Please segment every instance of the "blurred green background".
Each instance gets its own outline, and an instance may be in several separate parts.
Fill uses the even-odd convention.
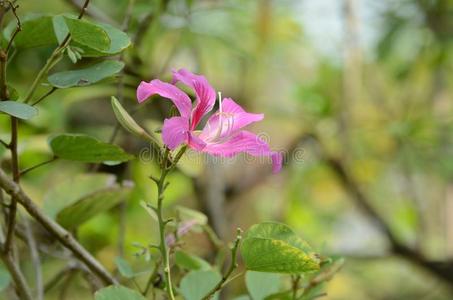
[[[206,76],[216,90],[242,104],[248,111],[265,113],[264,121],[253,126],[253,131],[267,138],[273,148],[287,153],[284,169],[279,175],[271,175],[269,164],[250,161],[247,165],[236,159],[222,163],[192,154],[185,157],[180,171],[171,175],[166,201],[169,206],[182,205],[201,210],[210,217],[210,222],[221,237],[233,240],[236,226],[244,228],[262,220],[277,220],[287,223],[323,254],[345,256],[345,267],[328,285],[326,299],[451,299],[453,281],[453,196],[453,3],[449,0],[236,0],[226,1],[204,0],[135,1],[130,14],[130,26],[124,27],[128,4],[126,0],[93,0],[86,16],[127,30],[134,43],[123,55],[127,65],[122,80],[123,88],[118,92],[118,79],[89,87],[55,91],[40,107],[40,115],[21,127],[21,162],[23,169],[51,157],[46,141],[51,133],[88,133],[108,142],[115,123],[109,100],[111,95],[121,94],[128,110],[150,129],[157,129],[170,108],[165,101],[150,101],[136,110],[135,88],[141,80],[170,80],[171,70],[183,67]],[[125,204],[90,220],[79,229],[78,237],[109,268],[114,270],[114,258],[124,250],[124,257],[138,269],[147,269],[142,260],[134,258],[134,242],[145,244],[156,239],[156,224],[140,205],[140,201],[153,199],[155,191],[147,176],[150,170],[156,170],[146,153],[147,146],[121,130],[115,142],[141,158],[126,165],[100,168],[136,183],[132,195]],[[86,165],[58,161],[26,175],[22,184],[36,201],[43,201],[56,186],[86,171]],[[21,95],[53,49],[40,48],[17,52],[9,66],[9,78]],[[19,1],[18,15],[22,18],[31,14],[77,13],[77,0]],[[186,238],[187,246],[200,255],[210,254],[209,243],[200,235],[192,234]],[[67,299],[89,299],[86,283],[79,281],[68,288]],[[9,118],[0,118],[0,137],[8,140]],[[230,290],[230,295],[240,295],[245,287],[238,280]],[[45,271],[53,275],[60,265],[44,261]],[[77,68],[66,58],[55,70]],[[445,279],[434,271],[432,265],[441,266],[446,273]],[[124,249],[117,244],[124,237]],[[52,295],[57,298],[61,292],[56,289]],[[409,253],[399,249],[401,245],[409,249]],[[120,229],[123,221],[125,225],[124,236]]]

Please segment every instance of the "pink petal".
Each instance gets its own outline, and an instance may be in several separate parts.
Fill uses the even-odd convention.
[[[168,146],[168,148],[172,150],[182,144],[187,142],[189,137],[189,122],[188,118],[184,117],[173,117],[169,119],[165,119],[164,124],[162,130],[162,137],[164,144]]]
[[[194,150],[201,151],[206,147],[206,143],[196,135],[192,132],[190,132],[189,135],[189,139],[188,143],[190,147],[194,149]]]
[[[179,111],[181,116],[185,117],[189,117],[191,113],[192,107],[192,103],[190,97],[182,91],[177,87],[171,84],[156,79],[149,82],[142,81],[137,89],[137,98],[139,103],[143,102],[150,97],[157,94],[172,101]]]
[[[222,138],[226,136],[231,135],[235,133],[239,130],[248,125],[252,123],[260,121],[264,118],[264,114],[258,114],[248,113],[242,109],[242,107],[237,104],[230,98],[225,98],[222,102],[222,113],[219,112],[211,116],[208,120],[201,134],[200,133],[200,138],[207,140]]]
[[[239,133],[227,141],[223,143],[212,144],[208,144],[202,151],[214,155],[227,157],[231,157],[239,153],[244,152],[257,157],[271,157],[273,164],[273,172],[279,172],[281,168],[283,158],[281,154],[277,152],[271,151],[268,144],[258,136],[250,132],[246,131],[240,131]]]
[[[173,84],[179,81],[193,89],[196,95],[195,106],[192,115],[192,129],[195,129],[198,124],[205,114],[212,110],[215,103],[216,98],[216,94],[214,89],[209,83],[204,76],[194,74],[184,69],[181,69],[177,71],[173,71]]]

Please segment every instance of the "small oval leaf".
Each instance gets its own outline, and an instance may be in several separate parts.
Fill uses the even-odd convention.
[[[123,277],[128,278],[132,278],[136,275],[135,274],[132,268],[126,260],[120,257],[118,257],[115,259],[115,263],[117,267],[119,272]]]
[[[79,44],[98,51],[109,50],[111,42],[109,37],[106,31],[101,27],[91,22],[86,20],[82,20],[69,17],[64,17],[65,22],[68,30],[71,35],[71,42],[74,44]]]
[[[241,246],[241,252],[247,269],[250,270],[263,272],[282,273],[296,274],[319,270],[320,266],[320,261],[317,255],[313,252],[308,244],[297,236],[289,227],[280,223],[266,222],[252,226],[247,232]]]
[[[122,62],[110,60],[107,60],[100,63],[94,65],[87,68],[76,70],[66,71],[55,73],[48,77],[48,80],[51,85],[58,88],[65,88],[85,86],[98,82],[104,79],[112,76],[121,71],[125,64]]]
[[[26,120],[38,115],[38,110],[34,107],[24,103],[13,101],[0,101],[0,112],[22,119]]]
[[[113,161],[117,161],[122,162],[130,160],[134,157],[117,146],[112,144],[102,142],[92,137],[81,134],[63,134],[51,138],[49,143],[54,155],[60,158],[70,160],[91,163],[99,163]]]

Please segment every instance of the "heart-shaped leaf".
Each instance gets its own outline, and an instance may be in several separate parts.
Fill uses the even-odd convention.
[[[135,291],[125,287],[123,286],[118,285],[114,286],[110,286],[99,290],[95,293],[95,300],[146,300],[146,298],[142,296],[142,295]]]
[[[187,274],[181,281],[180,287],[180,291],[183,296],[185,300],[200,300],[210,292],[222,278],[219,272],[212,270],[207,271],[192,271]],[[212,299],[218,299],[218,293],[216,293]]]
[[[267,273],[251,271],[247,271],[245,278],[247,289],[250,295],[253,300],[263,300],[267,297],[271,295],[279,292],[281,285],[281,275],[273,273]]]
[[[121,71],[124,66],[124,63],[117,61],[111,60],[107,60],[94,65],[87,68],[76,70],[66,71],[55,73],[48,77],[48,80],[51,85],[58,88],[65,88],[85,86],[98,82],[104,79],[112,76]]]
[[[0,112],[22,119],[26,120],[38,115],[38,110],[34,107],[24,103],[13,101],[0,101]]]
[[[133,156],[127,153],[118,146],[111,144],[102,142],[92,137],[81,134],[62,134],[51,138],[49,143],[54,155],[60,158],[70,160],[91,163],[114,162],[120,162],[127,161],[133,158]]]
[[[289,227],[283,224],[271,222],[265,222],[253,226],[248,230],[242,243],[241,252],[247,269],[250,270],[264,272],[297,274],[312,271],[319,270],[319,257],[313,252],[308,244],[297,236]]]
[[[118,257],[115,259],[115,263],[117,267],[119,272],[123,277],[128,278],[132,278],[136,275],[135,274],[132,268],[126,260],[120,257]]]

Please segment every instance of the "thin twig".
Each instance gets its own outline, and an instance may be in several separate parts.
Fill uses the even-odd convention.
[[[5,148],[9,149],[9,144],[4,141],[0,139],[0,144],[2,144]]]
[[[38,104],[50,95],[54,93],[58,88],[54,87],[52,87],[52,88],[38,99],[32,104],[30,105],[34,106]]]
[[[20,172],[20,176],[22,176],[40,167],[48,164],[53,162],[59,158],[55,156],[50,159],[46,161],[40,163],[34,166],[28,168],[21,171]]]
[[[54,275],[44,286],[44,292],[46,293],[52,289],[55,286],[71,271],[77,268],[75,263],[69,263],[69,264]]]
[[[17,34],[22,30],[21,23],[21,22],[17,14],[16,10],[18,7],[18,5],[16,6],[15,7],[11,1],[8,1],[8,3],[14,16],[15,16],[17,25],[10,39],[6,48],[5,52],[7,55]]]
[[[20,177],[20,173],[18,161],[17,143],[18,135],[18,118],[11,116],[11,141],[9,146],[11,153],[12,166],[13,176],[13,180],[15,183],[19,183]],[[11,198],[11,203],[9,206],[9,210],[7,226],[7,233],[3,251],[7,254],[12,248],[12,246],[16,221],[17,203],[16,197],[12,195]]]
[[[24,217],[25,232],[27,241],[30,251],[31,259],[32,257],[33,268],[35,272],[35,276],[36,300],[42,300],[44,297],[44,291],[42,274],[41,261],[40,255],[38,250],[38,246],[33,232],[30,226],[30,220]]]
[[[18,265],[15,261],[11,252],[6,253],[0,253],[3,262],[14,281],[15,287],[21,299],[27,300],[31,300],[35,299],[32,296],[31,291],[27,283],[23,274]]]
[[[142,295],[146,297],[150,289],[153,285],[157,276],[160,274],[158,272],[161,261],[157,261],[153,270],[148,279],[144,290],[142,294]]]
[[[297,298],[301,276],[300,274],[296,274],[298,275],[293,275],[291,276],[292,282],[292,299],[294,300],[298,299]]]
[[[231,249],[231,260],[230,265],[227,271],[219,282],[207,295],[202,298],[203,300],[207,300],[211,299],[214,295],[224,287],[234,270],[238,267],[237,260],[237,252],[239,248],[241,240],[242,240],[242,231],[239,227],[237,230],[237,235],[234,244]]]

